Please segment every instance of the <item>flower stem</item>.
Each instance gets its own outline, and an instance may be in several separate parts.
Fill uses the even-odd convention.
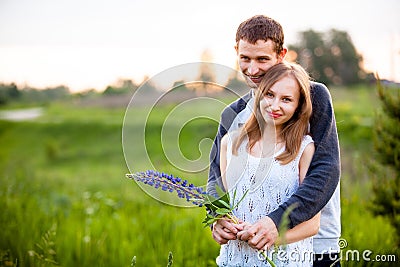
[[[237,217],[229,213],[226,214],[229,219],[231,219],[234,223],[235,224],[239,224],[239,221]]]
[[[272,267],[276,267],[275,263],[270,259],[269,258],[265,252],[264,250],[260,250],[260,253],[267,261]]]

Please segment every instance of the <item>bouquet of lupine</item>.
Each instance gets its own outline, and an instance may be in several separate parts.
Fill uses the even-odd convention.
[[[126,174],[127,179],[128,178],[162,190],[177,194],[177,197],[182,198],[195,205],[200,207],[204,206],[210,211],[206,213],[206,217],[202,223],[206,226],[210,226],[217,220],[229,218],[235,223],[239,223],[237,218],[233,215],[233,211],[243,199],[245,195],[235,204],[231,204],[229,194],[224,192],[219,188],[218,193],[220,197],[216,198],[206,193],[203,189],[192,184],[187,181],[173,175],[151,170],[148,170],[144,172],[138,172],[130,174]],[[236,190],[235,190],[233,199],[235,199]]]
[[[164,191],[167,191],[171,193],[176,192],[178,197],[186,199],[189,202],[200,207],[205,206],[208,210],[205,218],[203,221],[204,226],[210,226],[219,219],[230,219],[237,224],[239,223],[238,219],[234,216],[233,211],[245,197],[248,191],[247,190],[240,200],[235,205],[234,201],[236,198],[236,189],[234,192],[232,204],[230,202],[230,197],[228,192],[223,192],[223,190],[217,187],[218,196],[220,197],[216,198],[208,194],[199,187],[197,187],[189,182],[178,177],[174,177],[173,175],[152,170],[148,170],[144,172],[138,172],[130,174],[126,174],[127,178],[146,184],[155,188],[159,188]],[[276,266],[272,260],[267,257],[265,251],[260,251],[260,255],[264,256],[266,260],[270,263],[272,267]]]

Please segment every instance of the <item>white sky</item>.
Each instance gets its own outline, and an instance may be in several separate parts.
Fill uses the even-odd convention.
[[[133,79],[139,83],[145,75],[151,76],[177,65],[198,61],[203,50],[209,49],[213,56],[213,62],[231,67],[235,66],[235,52],[233,48],[236,30],[240,22],[256,14],[264,14],[277,20],[284,28],[286,45],[295,44],[298,32],[310,29],[318,31],[326,31],[332,28],[348,32],[360,54],[364,57],[365,66],[369,71],[378,72],[381,77],[400,81],[400,0],[344,0],[326,1],[308,0],[298,1],[240,0],[203,0],[199,1],[179,0],[45,0],[0,0],[0,82],[15,82],[20,85],[27,84],[37,87],[44,87],[65,84],[75,91],[92,88],[104,90],[107,85],[112,84],[119,78]]]

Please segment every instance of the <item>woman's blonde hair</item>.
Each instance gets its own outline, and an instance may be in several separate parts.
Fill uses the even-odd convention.
[[[260,102],[272,86],[284,77],[291,77],[295,79],[299,86],[300,92],[300,97],[298,106],[292,118],[284,124],[281,133],[283,139],[285,143],[285,151],[275,158],[282,164],[286,164],[295,159],[299,151],[301,144],[304,135],[308,134],[308,126],[312,111],[312,103],[311,103],[309,75],[300,65],[294,63],[282,62],[273,66],[267,71],[255,93],[254,110],[250,117],[241,129],[239,134],[233,143],[232,150],[233,155],[237,155],[238,149],[241,144],[247,136],[249,140],[247,147],[249,152],[257,141],[261,139],[264,128],[266,123],[260,111]]]

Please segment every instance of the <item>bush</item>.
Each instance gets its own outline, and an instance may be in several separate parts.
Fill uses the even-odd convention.
[[[395,227],[398,237],[400,236],[400,97],[399,88],[384,88],[378,81],[378,92],[382,105],[382,110],[378,113],[376,117],[374,141],[375,149],[377,153],[377,162],[372,166],[373,178],[373,197],[372,202],[373,206],[373,210],[376,215],[382,215],[388,217],[391,223]],[[400,245],[400,239],[397,238],[397,245]]]

